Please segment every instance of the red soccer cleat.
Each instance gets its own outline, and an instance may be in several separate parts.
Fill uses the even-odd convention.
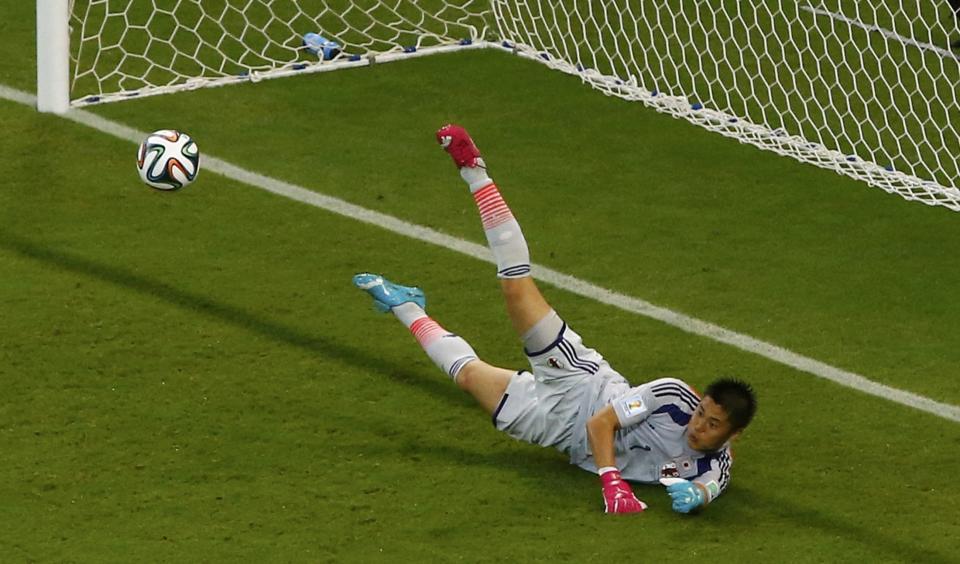
[[[484,166],[479,150],[472,140],[469,134],[463,127],[453,124],[447,124],[439,129],[436,134],[438,142],[451,157],[458,168]]]

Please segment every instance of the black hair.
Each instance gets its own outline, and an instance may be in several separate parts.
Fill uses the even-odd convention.
[[[736,431],[745,428],[751,421],[756,411],[757,402],[753,388],[747,383],[739,379],[727,378],[721,378],[710,384],[705,391],[705,395],[711,398],[724,409],[732,426]]]

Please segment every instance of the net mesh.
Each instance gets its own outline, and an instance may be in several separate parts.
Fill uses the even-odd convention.
[[[629,2],[611,1],[538,2],[495,2],[497,33],[519,53],[575,75],[607,94],[638,101],[739,140],[849,175],[906,198],[960,210],[960,170],[957,157],[960,151],[958,90],[960,67],[957,54],[949,50],[950,40],[960,38],[949,3],[894,1],[883,3],[869,1],[721,0],[694,2],[675,0],[641,0]]]
[[[320,68],[364,64],[372,56],[425,50],[474,41],[485,33],[483,11],[489,9],[489,2],[380,0],[334,2],[313,0],[73,0],[71,10],[72,98],[81,105],[210,85],[265,78],[295,71],[327,70]],[[306,33],[317,33],[341,46],[338,53],[328,61],[307,50],[303,39]]]
[[[79,105],[179,89],[368,63],[371,58],[474,46],[498,46],[572,75],[607,94],[636,101],[739,140],[860,179],[905,198],[960,211],[960,125],[960,59],[948,46],[960,36],[949,3],[892,0],[881,4],[868,0],[715,0],[709,3],[680,0],[455,1],[371,0],[357,2],[257,0],[76,0],[72,7],[73,104]],[[313,31],[337,42],[342,50],[330,61],[305,50],[302,35]]]

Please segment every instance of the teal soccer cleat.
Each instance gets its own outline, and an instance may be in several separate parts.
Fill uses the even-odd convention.
[[[355,286],[371,295],[374,301],[374,305],[377,310],[383,312],[389,312],[392,308],[407,302],[412,302],[424,309],[426,302],[424,293],[420,288],[404,286],[393,283],[376,274],[366,273],[354,275],[353,282]]]

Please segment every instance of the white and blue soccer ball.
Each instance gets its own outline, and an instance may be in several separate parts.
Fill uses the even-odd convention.
[[[141,179],[149,186],[159,190],[170,191],[178,190],[192,183],[196,178],[199,171],[199,151],[196,144],[188,134],[174,130],[159,130],[150,134],[140,145],[137,160],[137,166]]]

